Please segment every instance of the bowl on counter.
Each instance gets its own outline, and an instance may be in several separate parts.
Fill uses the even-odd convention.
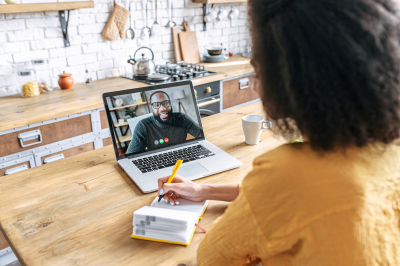
[[[222,51],[222,48],[214,47],[209,48],[207,50],[208,54],[212,56],[216,56],[221,55]]]

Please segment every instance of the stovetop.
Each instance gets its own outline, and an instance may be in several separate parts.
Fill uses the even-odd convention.
[[[207,71],[203,65],[199,64],[195,64],[183,62],[179,62],[176,64],[170,64],[160,65],[156,66],[156,74],[150,75],[147,77],[140,77],[129,74],[121,77],[152,85],[178,82],[184,80],[189,80],[214,75],[218,72]]]

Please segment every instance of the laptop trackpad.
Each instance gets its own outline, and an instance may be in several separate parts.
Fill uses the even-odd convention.
[[[186,178],[188,178],[192,176],[198,175],[200,174],[208,171],[208,169],[207,169],[200,164],[196,162],[188,165],[184,165],[180,167],[177,174],[178,174]]]

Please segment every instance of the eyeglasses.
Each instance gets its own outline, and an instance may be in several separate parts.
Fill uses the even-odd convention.
[[[170,107],[171,102],[169,101],[171,100],[166,100],[162,102],[155,102],[151,103],[152,108],[157,109],[159,109],[161,106],[162,105],[166,108]]]

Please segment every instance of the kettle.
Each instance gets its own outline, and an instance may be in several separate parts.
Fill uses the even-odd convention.
[[[153,52],[150,48],[146,47],[139,47],[141,48],[137,49],[132,59],[130,55],[129,58],[127,62],[133,65],[133,75],[138,78],[146,79],[148,75],[154,74],[155,73],[155,69],[156,67],[154,61],[154,54]],[[151,51],[152,57],[151,59],[146,58],[144,54],[141,55],[143,56],[139,59],[135,59],[136,57],[136,53],[142,49],[147,49]]]

